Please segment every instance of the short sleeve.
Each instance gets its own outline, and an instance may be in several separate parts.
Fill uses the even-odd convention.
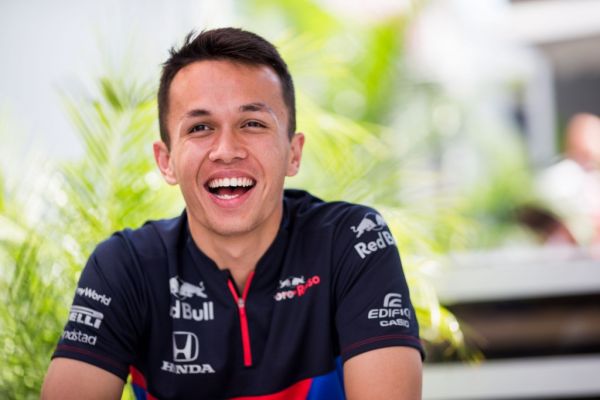
[[[408,346],[417,349],[424,358],[423,348],[419,339],[419,329],[395,241],[383,218],[374,210],[363,207],[355,207],[339,226],[337,236],[339,245],[335,248],[333,256],[336,261],[334,286],[336,308],[335,317],[341,355],[344,361],[363,352],[390,346]]]
[[[144,322],[143,293],[141,286],[143,279],[133,253],[123,238],[116,235],[99,245],[90,257],[80,277],[71,308],[68,315],[68,320],[52,357],[63,357],[75,359],[91,364],[106,370],[126,380],[129,370],[129,366],[135,359]]]

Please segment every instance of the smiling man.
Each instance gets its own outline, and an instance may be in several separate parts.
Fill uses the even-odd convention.
[[[163,69],[158,96],[161,140],[154,144],[154,157],[167,183],[179,186],[187,207],[179,218],[149,222],[139,229],[120,231],[96,248],[81,275],[67,323],[46,376],[41,397],[49,399],[119,399],[129,373],[138,399],[420,399],[422,349],[418,336],[418,327],[394,239],[381,216],[371,208],[342,202],[326,203],[302,191],[283,189],[285,177],[298,173],[305,136],[296,132],[294,89],[287,67],[274,47],[259,36],[239,29],[223,28],[188,36],[182,47],[172,52]]]

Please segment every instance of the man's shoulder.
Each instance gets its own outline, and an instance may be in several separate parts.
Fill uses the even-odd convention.
[[[294,221],[296,225],[301,226],[306,229],[312,227],[319,229],[329,226],[340,229],[347,227],[350,232],[351,227],[361,223],[364,218],[371,219],[377,224],[382,224],[383,220],[377,211],[369,206],[343,201],[325,201],[303,190],[287,189],[285,192],[285,202],[290,220]]]
[[[182,236],[182,231],[185,232],[186,227],[185,212],[176,218],[146,221],[142,226],[134,229],[128,228],[116,232],[107,239],[99,244],[94,253],[99,256],[103,256],[114,257],[125,252],[144,258],[153,258],[165,256],[169,250],[177,248]]]

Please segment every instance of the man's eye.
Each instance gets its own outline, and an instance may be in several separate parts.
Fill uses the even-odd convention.
[[[264,128],[267,126],[262,123],[257,121],[247,121],[244,125],[244,127],[255,128]]]
[[[196,124],[189,129],[189,133],[199,132],[202,131],[206,131],[210,129],[211,128],[207,125],[203,124]]]

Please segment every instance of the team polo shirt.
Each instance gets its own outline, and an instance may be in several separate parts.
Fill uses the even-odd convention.
[[[66,357],[92,364],[125,379],[131,373],[136,394],[141,399],[344,399],[341,367],[344,361],[366,351],[391,346],[409,346],[423,352],[418,335],[418,327],[395,242],[383,218],[372,208],[341,202],[324,202],[303,191],[286,190],[283,197],[284,210],[280,228],[273,242],[261,259],[241,292],[236,288],[228,269],[221,269],[197,247],[190,234],[185,211],[179,218],[149,222],[139,229],[119,231],[95,249],[81,275],[66,325],[53,357]]]

